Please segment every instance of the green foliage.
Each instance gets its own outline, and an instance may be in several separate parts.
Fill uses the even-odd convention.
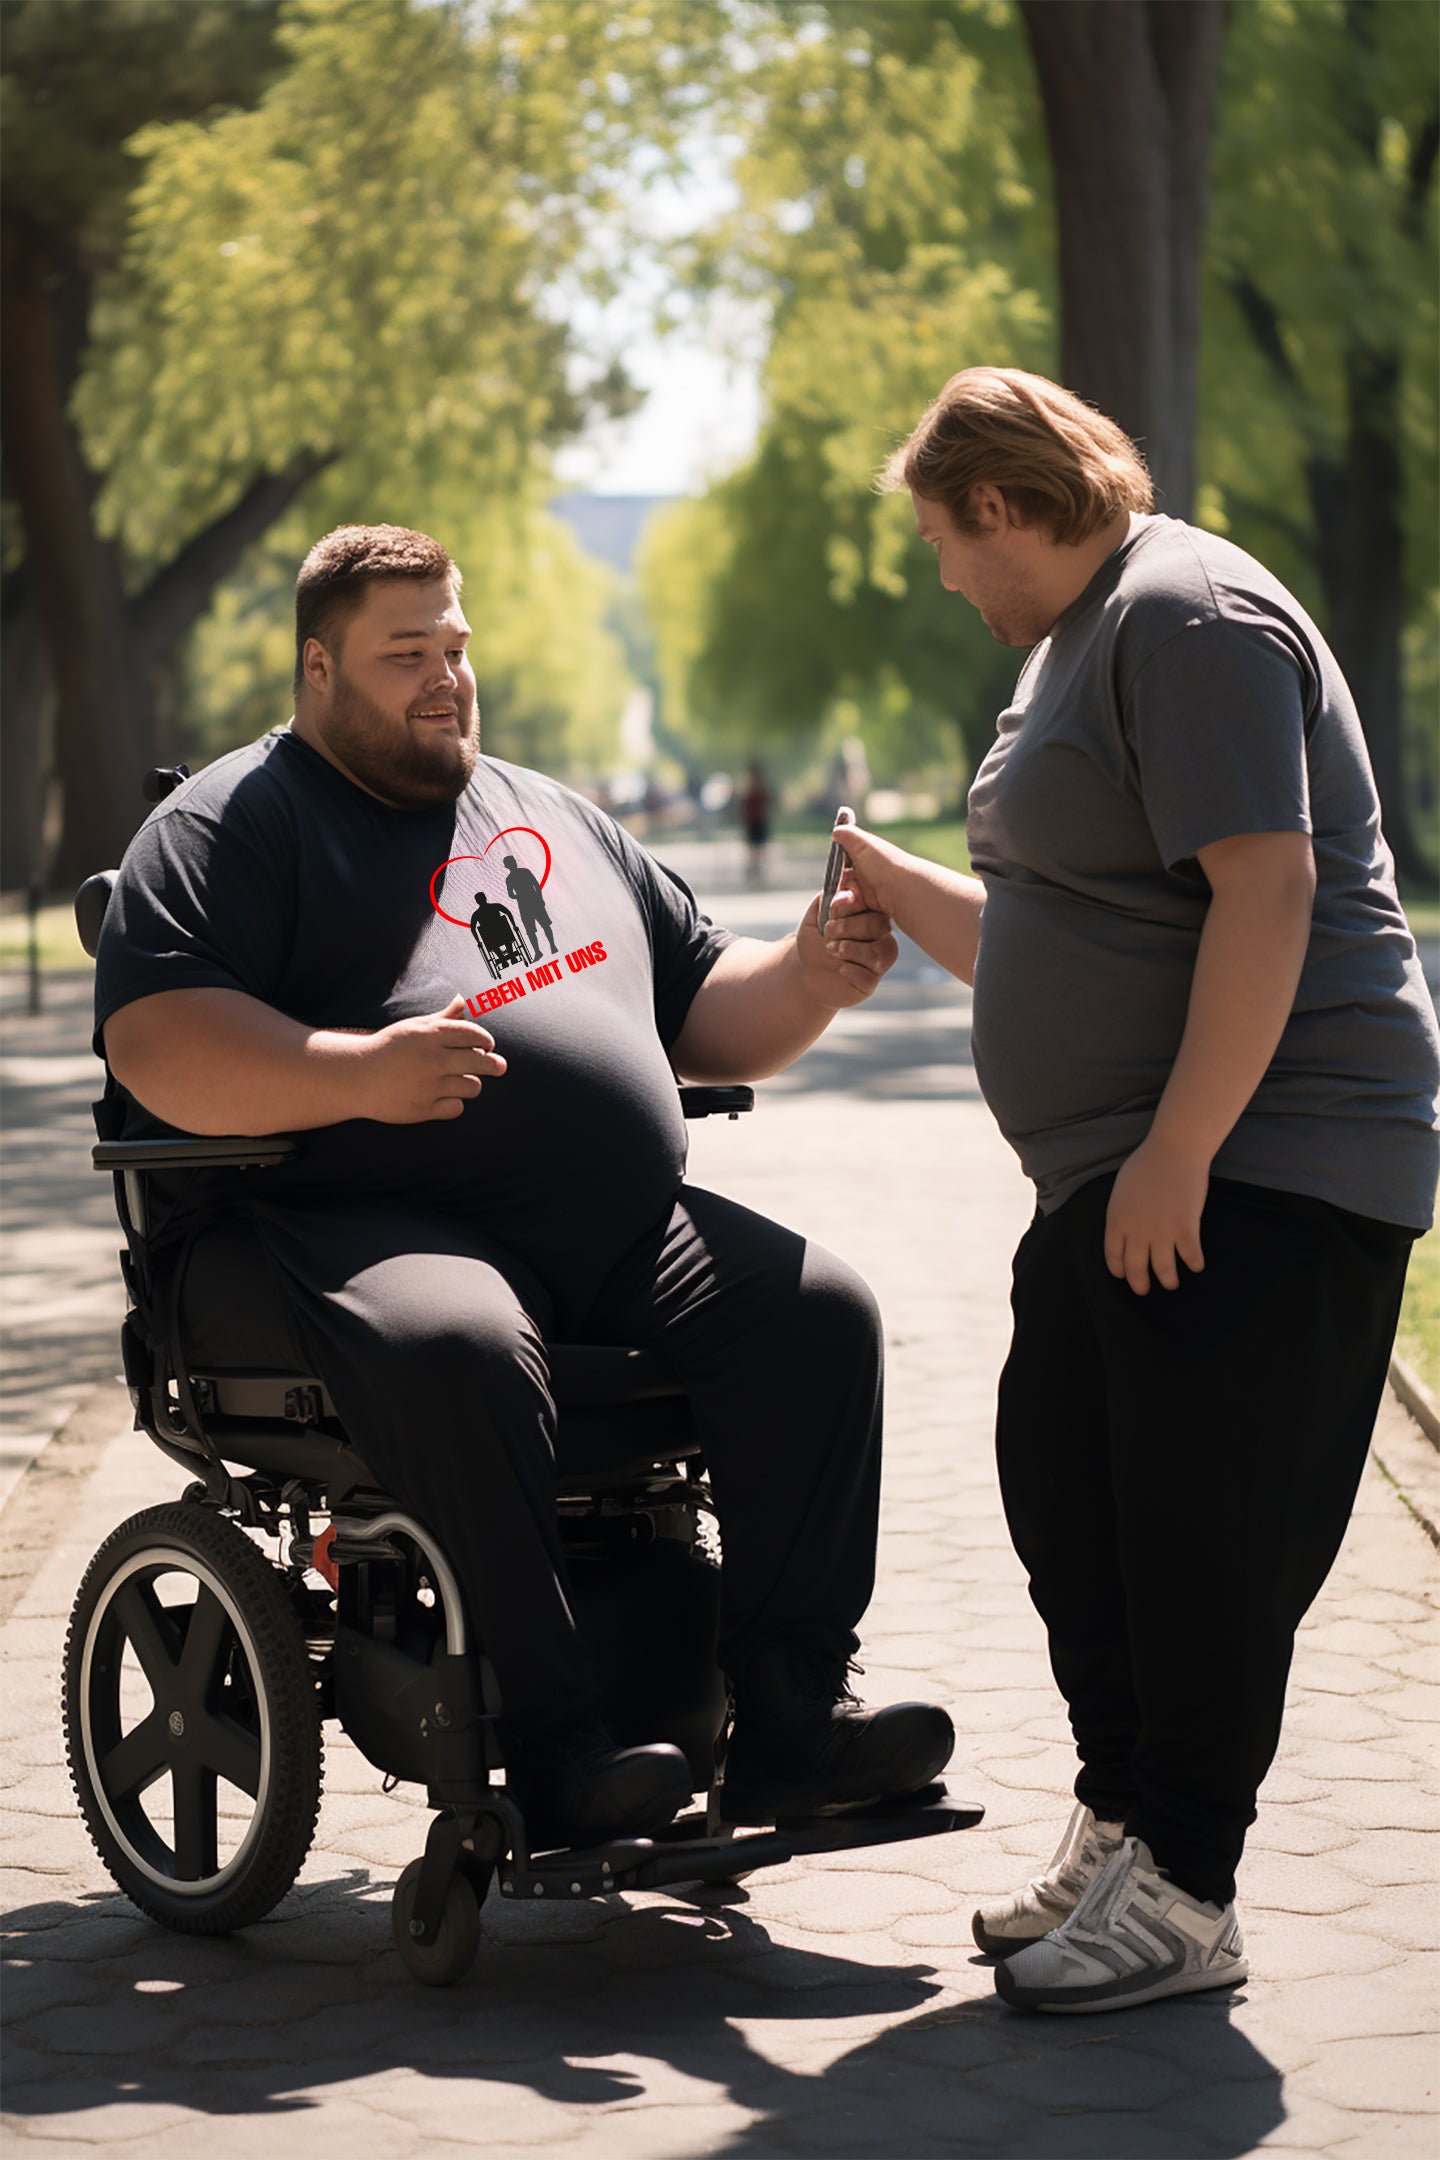
[[[41,229],[93,269],[110,265],[123,241],[128,197],[140,170],[128,141],[142,124],[194,118],[219,107],[251,104],[280,62],[274,35],[277,0],[78,0],[3,0],[4,74],[0,81],[0,131],[7,212]]]
[[[873,474],[951,373],[977,361],[1045,365],[1051,349],[1047,220],[1026,177],[1039,125],[1017,24],[988,0],[771,10],[740,98],[742,211],[712,242],[698,272],[770,293],[775,331],[765,373],[768,418],[757,454],[744,470],[658,524],[641,571],[656,628],[669,714],[718,748],[749,749],[817,731],[841,702],[859,722],[878,773],[905,770],[936,755],[960,723],[973,762],[1016,669],[972,615],[939,592],[930,555],[915,542],[909,500],[876,496]]]
[[[1440,1229],[1435,1229],[1417,1241],[1410,1260],[1396,1343],[1399,1353],[1413,1367],[1431,1391],[1440,1394]]]
[[[546,453],[594,410],[623,411],[634,397],[614,354],[577,352],[554,299],[563,281],[602,289],[608,271],[589,238],[600,227],[613,254],[625,227],[615,184],[643,141],[651,171],[673,154],[724,17],[708,0],[242,0],[65,0],[10,6],[14,162],[24,203],[69,188],[67,215],[108,235],[89,351],[73,404],[89,463],[104,479],[96,517],[119,542],[136,590],[265,474],[310,459],[325,466],[292,519],[221,594],[187,669],[183,724],[204,744],[240,740],[284,716],[291,575],[308,540],[338,521],[388,519],[439,530],[486,569],[487,633],[480,645],[494,727],[516,750],[583,766],[603,756],[623,689],[597,572],[534,506],[546,483]]]
[[[937,728],[957,718],[972,767],[1015,672],[970,610],[936,588],[932,563],[910,536],[909,504],[872,493],[869,476],[952,371],[980,361],[1054,370],[1052,230],[1047,147],[1015,10],[962,0],[757,8],[754,63],[737,101],[743,210],[697,260],[696,275],[768,294],[774,307],[764,437],[750,465],[671,514],[644,564],[669,706],[694,735],[730,750],[817,730],[842,702],[858,721],[882,777],[928,761]],[[1210,247],[1197,517],[1259,555],[1323,618],[1307,460],[1346,458],[1344,358],[1357,349],[1400,351],[1409,619],[1404,648],[1413,767],[1436,818],[1437,609],[1435,190],[1436,79],[1434,10],[1391,0],[1246,0],[1229,22]],[[1238,300],[1247,279],[1272,315],[1282,365],[1266,356]]]
[[[1303,477],[1308,457],[1344,459],[1344,359],[1355,348],[1401,353],[1408,607],[1423,619],[1437,580],[1437,380],[1440,376],[1434,267],[1437,237],[1433,133],[1438,117],[1434,10],[1402,0],[1251,0],[1234,13],[1227,41],[1215,165],[1202,403],[1201,468],[1208,482],[1201,518],[1257,554],[1319,611],[1315,531]],[[1268,358],[1256,333],[1255,298],[1271,311],[1275,349]],[[1239,298],[1246,287],[1255,295],[1249,320]]]

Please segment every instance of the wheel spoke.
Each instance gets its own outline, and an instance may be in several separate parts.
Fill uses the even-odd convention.
[[[173,1766],[172,1775],[176,1873],[181,1880],[196,1881],[218,1872],[217,1841],[216,1784],[214,1773],[196,1761]]]
[[[174,1624],[149,1583],[131,1579],[116,1595],[111,1609],[133,1647],[157,1702],[173,1693],[182,1646]]]
[[[197,1586],[197,1596],[190,1612],[179,1668],[185,1691],[193,1703],[208,1703],[219,1687],[232,1624],[224,1607],[207,1584],[200,1582]]]
[[[99,1766],[102,1786],[112,1804],[123,1801],[142,1791],[165,1771],[168,1751],[164,1714],[157,1707],[127,1735],[108,1750]]]
[[[259,1740],[231,1718],[223,1715],[206,1717],[195,1739],[196,1755],[206,1768],[254,1798],[259,1797],[261,1752]]]

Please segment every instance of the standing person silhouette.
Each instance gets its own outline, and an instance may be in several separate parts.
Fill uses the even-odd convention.
[[[507,855],[503,861],[508,873],[506,889],[519,908],[525,930],[533,945],[535,961],[540,960],[540,947],[536,929],[537,922],[544,930],[553,956],[558,952],[540,882],[532,871],[519,865],[515,855]]]
[[[763,884],[765,879],[766,848],[769,840],[772,794],[765,777],[763,765],[756,759],[749,764],[746,790],[741,798],[740,809],[747,851],[746,878],[748,883]]]

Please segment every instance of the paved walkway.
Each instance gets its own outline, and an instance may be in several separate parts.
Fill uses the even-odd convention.
[[[852,1257],[875,1285],[889,1326],[891,1401],[881,1588],[867,1626],[866,1688],[878,1697],[928,1691],[953,1705],[963,1738],[952,1785],[985,1800],[985,1826],[961,1836],[767,1871],[735,1893],[666,1892],[536,1911],[491,1900],[479,1963],[455,1991],[432,1994],[409,1983],[388,1945],[388,1887],[422,1843],[426,1816],[405,1788],[384,1798],[376,1775],[343,1740],[330,1745],[320,1834],[298,1891],[267,1921],[226,1942],[191,1941],[150,1927],[116,1894],[87,1842],[60,1766],[56,1696],[65,1613],[90,1552],[129,1511],[175,1494],[179,1477],[101,1398],[22,1487],[5,1518],[27,1577],[6,1629],[9,2134],[67,2153],[125,2141],[162,2160],[296,2149],[323,2159],[564,2151],[579,2160],[682,2160],[691,2155],[867,2160],[976,2155],[1147,2160],[1266,2151],[1384,2160],[1434,2152],[1437,1764],[1440,1692],[1432,1547],[1379,1471],[1368,1472],[1345,1550],[1299,1644],[1285,1748],[1267,1787],[1240,1885],[1255,1977],[1241,1992],[1083,2020],[1026,2019],[999,2008],[968,1936],[971,1906],[1044,1862],[1068,1811],[1069,1752],[1038,1629],[1003,1528],[990,1460],[991,1397],[1006,1338],[1007,1256],[1029,1212],[1026,1188],[978,1102],[965,1055],[967,996],[911,952],[873,1010],[842,1022],[803,1066],[764,1088],[754,1118],[694,1129],[692,1173]],[[792,914],[784,895],[725,899],[736,927],[781,930]]]

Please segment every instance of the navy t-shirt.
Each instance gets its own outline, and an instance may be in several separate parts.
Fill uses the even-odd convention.
[[[545,776],[484,757],[457,802],[419,811],[390,807],[361,790],[294,733],[281,729],[210,764],[157,807],[126,851],[98,947],[95,1048],[106,1020],[128,1002],[192,986],[236,989],[313,1028],[369,1030],[442,1009],[459,993],[509,1063],[456,1118],[401,1126],[360,1119],[304,1133],[299,1158],[270,1170],[165,1179],[174,1230],[220,1200],[399,1199],[463,1216],[556,1284],[591,1278],[666,1212],[684,1173],[685,1131],[669,1056],[696,992],[731,936],[700,915],[689,889],[595,806]],[[172,1131],[117,1088],[123,1138]]]

